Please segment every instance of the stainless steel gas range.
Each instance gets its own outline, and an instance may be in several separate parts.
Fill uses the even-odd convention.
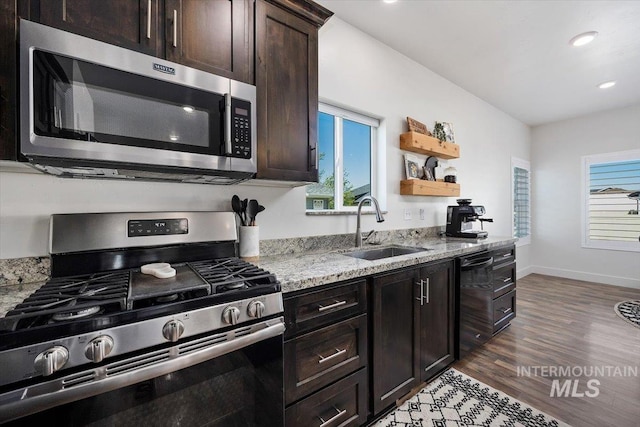
[[[283,425],[283,305],[279,283],[274,275],[236,257],[236,227],[234,215],[228,212],[153,212],[53,215],[51,219],[51,241],[52,279],[0,320],[0,423],[63,425],[205,425],[272,426]]]

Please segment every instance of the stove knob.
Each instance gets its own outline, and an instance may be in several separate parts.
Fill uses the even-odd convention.
[[[95,363],[100,363],[106,356],[110,354],[113,349],[114,345],[114,341],[110,336],[106,335],[102,335],[93,339],[85,348],[85,355],[87,358]]]
[[[40,353],[36,358],[34,364],[35,369],[44,376],[48,376],[51,375],[62,368],[68,360],[69,356],[68,350],[62,346],[54,346]]]
[[[258,318],[258,319],[262,317],[264,313],[265,307],[264,303],[261,301],[252,301],[248,306],[247,310],[247,314],[249,317]]]
[[[230,306],[226,308],[225,308],[222,314],[222,321],[227,324],[233,325],[237,325],[240,315],[240,310],[236,307]]]
[[[181,321],[177,320],[171,320],[165,324],[162,330],[163,335],[167,340],[171,342],[175,342],[181,337],[184,332],[184,325]]]

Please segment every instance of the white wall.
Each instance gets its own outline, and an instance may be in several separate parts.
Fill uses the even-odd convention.
[[[405,116],[410,116],[430,125],[436,120],[453,122],[457,141],[461,147],[461,159],[450,162],[457,168],[463,197],[472,198],[475,203],[486,205],[487,217],[494,217],[495,223],[486,225],[490,234],[496,236],[510,236],[510,156],[529,159],[530,131],[528,127],[446,80],[337,18],[333,17],[319,32],[319,91],[321,99],[384,118],[387,140],[387,214],[385,223],[378,224],[370,217],[363,218],[363,229],[390,229],[444,225],[446,205],[455,203],[454,198],[406,196],[399,196],[399,182],[404,175],[402,153],[398,147],[400,133],[406,131]],[[305,215],[305,188],[270,188],[245,184],[230,187],[187,184],[124,182],[60,179],[43,175],[0,172],[0,258],[47,255],[47,218],[52,213],[75,212],[173,210],[230,210],[230,197],[236,193],[241,197],[256,198],[267,208],[258,218],[262,239],[355,232],[355,216],[318,217]],[[529,267],[528,247],[522,247],[518,254],[519,269]],[[405,221],[402,214],[405,208],[412,208],[413,220]],[[420,221],[418,211],[421,207],[427,210],[427,218]]]
[[[532,271],[562,277],[640,288],[640,253],[585,248],[581,248],[581,213],[582,205],[581,182],[581,156],[634,149],[640,148],[640,105],[629,107],[585,116],[570,120],[535,127],[532,131],[532,204],[533,210]]]

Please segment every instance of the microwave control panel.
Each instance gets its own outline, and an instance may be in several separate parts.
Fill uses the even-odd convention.
[[[252,126],[251,119],[251,103],[240,99],[232,98],[231,109],[231,153],[226,153],[232,157],[244,158],[248,159],[251,158],[251,130]]]

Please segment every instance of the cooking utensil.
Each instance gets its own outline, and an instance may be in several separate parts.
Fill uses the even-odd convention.
[[[233,211],[240,217],[241,225],[245,227],[245,220],[243,216],[244,211],[243,207],[243,203],[239,198],[237,195],[233,195],[231,202]]]
[[[259,205],[257,201],[258,200],[252,199],[248,202],[248,204],[246,212],[248,220],[248,224],[252,226],[256,225],[255,224],[255,218],[259,211]]]
[[[242,209],[243,215],[244,225],[250,225],[248,220],[247,211],[248,203],[248,199],[244,199],[242,202]]]

